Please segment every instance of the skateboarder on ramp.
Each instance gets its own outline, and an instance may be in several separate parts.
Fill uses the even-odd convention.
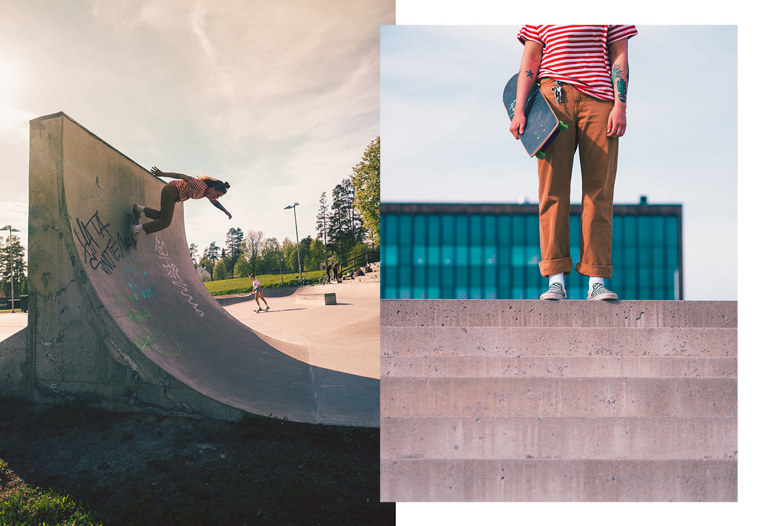
[[[24,396],[39,401],[85,399],[107,407],[154,410],[237,420],[247,413],[313,423],[379,426],[379,380],[316,367],[282,353],[223,310],[198,278],[187,248],[182,203],[175,203],[171,225],[146,237],[136,247],[127,249],[126,240],[131,227],[127,218],[134,202],[156,209],[165,183],[108,145],[61,112],[31,121],[30,168],[29,333]]]

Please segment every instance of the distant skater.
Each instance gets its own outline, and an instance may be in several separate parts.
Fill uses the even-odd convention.
[[[263,295],[260,282],[256,278],[254,274],[251,274],[250,277],[253,286],[252,293],[257,304],[258,308],[257,313],[262,311],[261,305],[259,302],[259,298],[263,301],[267,308],[263,311],[269,311],[270,308]]]
[[[140,232],[151,234],[167,228],[171,224],[176,203],[192,199],[208,198],[215,207],[222,211],[231,219],[231,214],[217,201],[220,197],[226,194],[229,184],[207,176],[199,177],[193,177],[179,173],[163,172],[154,166],[151,170],[152,175],[159,177],[170,177],[175,179],[164,186],[161,192],[161,210],[156,210],[138,204],[134,205],[133,210],[138,218],[143,213],[149,218],[154,220],[142,224],[132,225],[132,231],[135,235]]]

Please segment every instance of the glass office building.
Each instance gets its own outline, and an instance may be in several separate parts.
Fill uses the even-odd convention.
[[[534,204],[461,204],[383,203],[381,207],[381,298],[390,299],[537,299],[548,287],[548,280],[540,275],[538,264],[540,260],[538,216],[538,206]],[[682,244],[682,205],[650,205],[643,196],[639,205],[614,205],[613,222],[613,276],[605,283],[623,299],[653,299],[664,300],[683,299]],[[575,264],[579,258],[581,205],[571,205],[570,216],[571,255]],[[586,299],[589,280],[573,271],[564,279],[569,299]]]

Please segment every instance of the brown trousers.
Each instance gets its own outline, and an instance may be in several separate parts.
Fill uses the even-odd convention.
[[[160,211],[146,207],[144,211],[146,217],[155,220],[143,224],[143,229],[146,234],[151,234],[169,227],[172,221],[175,206],[179,199],[179,191],[176,186],[167,183],[162,190],[161,195],[161,209]]]
[[[571,175],[575,151],[578,149],[582,175],[582,201],[580,258],[575,271],[582,275],[610,278],[612,274],[611,254],[612,238],[613,193],[617,166],[618,138],[606,137],[607,121],[614,102],[602,101],[581,93],[570,85],[562,84],[563,102],[557,105],[552,89],[556,84],[553,79],[543,78],[541,84],[541,91],[560,119],[568,125],[568,129],[560,133],[546,151],[546,158],[538,161],[540,242],[542,260],[538,266],[543,277],[559,273],[569,274],[572,268],[569,238],[569,218]]]

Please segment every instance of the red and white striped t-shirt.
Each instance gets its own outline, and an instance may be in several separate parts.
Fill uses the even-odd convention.
[[[525,25],[518,33],[518,39],[523,45],[527,39],[543,45],[543,53],[538,78],[548,77],[572,85],[580,91],[598,99],[610,101],[614,101],[614,92],[611,79],[611,68],[608,48],[611,43],[635,36],[637,31],[634,25]]]
[[[191,199],[199,199],[204,197],[208,185],[203,180],[190,176],[188,181],[180,180],[179,179],[168,182],[178,188],[181,203],[182,202]]]

